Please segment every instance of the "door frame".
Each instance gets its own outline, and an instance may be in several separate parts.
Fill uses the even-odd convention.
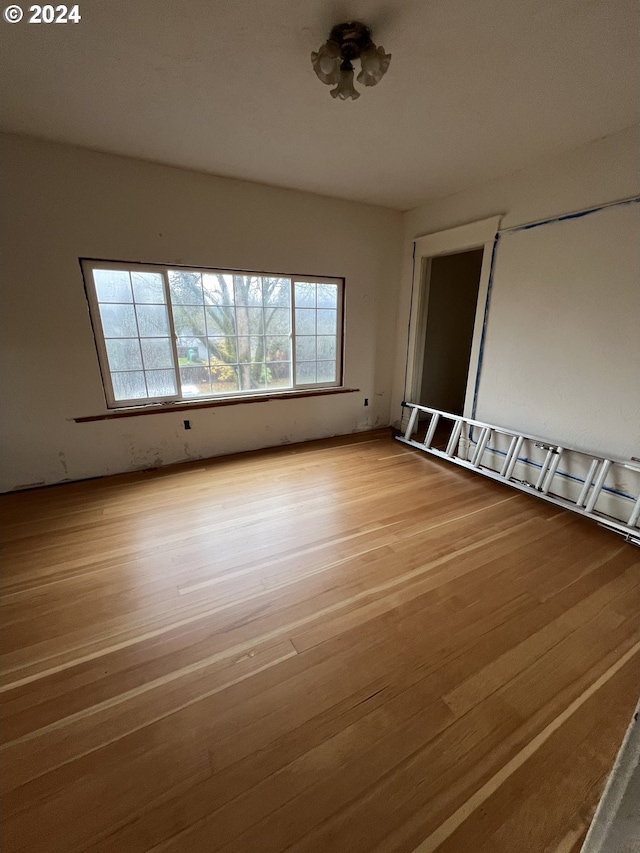
[[[503,215],[497,215],[486,219],[416,238],[414,242],[414,266],[412,288],[413,296],[409,324],[409,335],[405,397],[408,402],[416,402],[421,390],[426,337],[431,258],[441,255],[447,255],[483,248],[483,256],[479,284],[463,412],[464,417],[472,417],[475,390],[480,368],[480,356],[489,288],[494,243]]]

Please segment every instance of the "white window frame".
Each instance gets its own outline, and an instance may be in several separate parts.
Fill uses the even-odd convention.
[[[207,401],[282,396],[296,392],[343,388],[344,322],[344,278],[338,277],[299,275],[284,273],[174,265],[166,265],[81,258],[80,260],[106,400],[107,408],[116,409],[151,406],[166,403],[195,404]],[[184,272],[255,276],[288,279],[291,289],[290,319],[291,383],[290,387],[241,390],[207,395],[185,396],[181,393],[180,369],[169,282],[169,273],[172,269]],[[171,395],[116,400],[113,385],[106,344],[93,272],[95,270],[110,270],[158,274],[162,276],[164,297],[168,316],[169,334],[174,362],[173,366],[178,393]],[[296,323],[295,285],[299,283],[332,284],[338,286],[336,345],[336,380],[331,382],[296,383]]]

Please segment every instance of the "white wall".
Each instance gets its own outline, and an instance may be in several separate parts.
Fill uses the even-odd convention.
[[[640,129],[632,128],[560,156],[551,157],[527,169],[449,197],[431,202],[406,213],[404,223],[403,267],[397,330],[396,357],[391,415],[392,422],[400,421],[407,352],[407,328],[410,306],[412,274],[412,244],[416,237],[503,213],[501,228],[506,228],[591,207],[640,193],[640,175],[637,164],[640,142]],[[481,379],[478,401],[478,413],[482,413],[484,404],[489,398],[502,397],[502,408],[491,407],[491,415],[498,421],[509,421],[508,396]],[[500,317],[500,328],[491,327],[494,353],[501,353],[500,337],[511,334],[508,319]],[[635,243],[626,244],[625,257],[620,258],[621,267],[628,267],[633,261],[636,251]],[[606,382],[617,383],[620,395],[634,392],[616,375],[606,375]],[[596,442],[595,450],[603,449],[601,436],[582,434],[580,444]],[[498,375],[490,361],[483,360],[482,371]],[[622,349],[622,342],[614,340],[611,345]],[[543,363],[539,367],[543,371],[554,367]],[[536,335],[534,325],[525,334]],[[640,327],[640,317],[635,317],[636,327]],[[625,359],[625,353],[620,350],[619,357]],[[621,298],[612,291],[612,299]],[[570,394],[566,403],[572,406]],[[615,283],[615,268],[611,279]]]
[[[221,178],[14,136],[2,137],[3,200],[1,230],[2,234],[3,304],[0,333],[4,373],[1,390],[3,433],[2,491],[38,483],[53,483],[355,431],[389,423],[402,214],[381,208]],[[360,393],[259,403],[188,412],[192,431],[183,431],[183,412],[76,424],[74,418],[105,413],[105,402],[78,260],[82,256],[106,259],[184,264],[346,277],[346,328],[345,385],[361,389]]]
[[[608,206],[590,214],[501,234],[495,256],[491,296],[478,395],[477,419],[503,424],[574,447],[599,451],[625,459],[640,455],[640,203]]]

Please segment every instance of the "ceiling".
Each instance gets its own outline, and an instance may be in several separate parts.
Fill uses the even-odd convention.
[[[82,19],[79,24],[33,24],[0,22],[2,126],[5,130],[222,175],[404,209],[519,169],[551,153],[567,150],[639,122],[640,88],[638,69],[639,5],[631,0],[304,0],[79,0]],[[309,54],[327,38],[331,25],[355,18],[371,26],[374,40],[394,56],[386,77],[357,101],[336,102],[312,71]]]

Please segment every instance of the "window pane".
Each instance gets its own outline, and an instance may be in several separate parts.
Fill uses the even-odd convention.
[[[206,341],[199,338],[191,337],[182,337],[178,339],[177,348],[179,363],[182,366],[192,366],[207,365],[209,358],[209,353]]]
[[[314,308],[316,304],[316,285],[312,283],[302,282],[295,282],[295,304],[297,308],[304,308],[302,307]]]
[[[212,363],[211,374],[212,392],[216,394],[233,393],[239,391],[239,369],[237,365],[230,365],[216,362]]]
[[[142,369],[142,361],[140,353],[140,347],[138,339],[109,339],[105,341],[107,352],[110,371],[120,371]]]
[[[296,361],[310,361],[316,359],[316,338],[312,336],[296,336]]]
[[[115,400],[124,400],[146,398],[147,392],[144,377],[144,373],[141,371],[131,372],[115,373],[111,375]]]
[[[135,313],[133,305],[100,304],[99,309],[105,338],[122,337],[137,337],[138,331]]]
[[[194,307],[176,306],[173,310],[175,332],[178,337],[185,337],[190,338],[202,336],[206,334],[205,328],[204,307]]]
[[[187,396],[210,395],[211,391],[210,382],[210,371],[208,366],[190,367],[186,367],[180,366],[180,371],[181,391],[183,396]]]
[[[265,350],[264,339],[262,335],[259,337],[251,337],[251,361],[265,361]]]
[[[258,306],[262,305],[262,283],[260,277],[252,276],[248,276],[234,275],[235,304],[245,306]]]
[[[261,362],[265,360],[265,341],[263,336],[252,336],[250,339],[250,362]]]
[[[261,308],[251,307],[253,308],[237,309],[238,315],[244,311],[247,313],[248,325],[248,330],[251,335],[262,335],[264,331],[263,326],[263,309]],[[240,324],[240,317],[238,316],[238,324]]]
[[[202,277],[202,281],[204,292],[204,300],[206,304],[226,306],[234,306],[234,301],[233,296],[234,292],[232,275],[219,273],[204,273]]]
[[[173,370],[152,370],[145,373],[147,384],[149,397],[170,396],[176,394],[175,377]]]
[[[207,330],[208,336],[217,335],[234,335],[236,328],[235,309],[232,307],[212,307],[208,306],[205,310]]]
[[[163,305],[138,305],[136,310],[138,321],[139,333],[141,337],[153,337],[157,336],[166,337],[169,333],[169,327],[166,307]]]
[[[203,303],[203,299],[201,274],[187,271],[168,270],[171,300],[173,305],[195,305]]]
[[[263,362],[265,359],[265,345],[263,337],[252,336],[248,337],[237,338],[237,345],[238,363],[243,364],[252,364],[256,362]]]
[[[244,391],[261,389],[266,387],[266,377],[267,373],[265,364],[259,363],[253,363],[249,364],[239,364],[240,389]]]
[[[131,277],[135,301],[139,303],[148,303],[165,304],[165,299],[164,288],[162,275],[155,273],[142,273],[132,272]]]
[[[157,338],[155,339],[142,339],[141,343],[144,366],[147,369],[173,368],[173,355],[170,338]],[[174,391],[167,393],[176,393]]]
[[[338,285],[322,283],[317,285],[317,308],[327,308],[337,310]]]
[[[296,365],[296,383],[300,384],[311,383],[316,383],[316,362],[302,362],[298,361]]]
[[[289,337],[281,336],[274,337],[268,335],[265,340],[265,357],[267,361],[291,361],[291,346]]]
[[[336,356],[336,338],[332,336],[319,336],[317,339],[317,355],[318,359],[326,359],[335,360]]]
[[[99,302],[118,302],[131,303],[132,299],[130,279],[128,271],[116,270],[99,270],[95,269],[93,273],[97,296]]]
[[[291,330],[291,314],[289,309],[285,308],[275,308],[265,310],[265,332],[268,334],[289,334]]]
[[[337,311],[325,309],[322,309],[317,311],[317,330],[318,334],[336,334],[337,328]]]
[[[279,362],[268,362],[266,366],[268,371],[268,388],[291,388],[291,362],[277,361]]]
[[[315,323],[316,311],[312,309],[302,309],[296,308],[295,318],[296,322],[296,334],[308,335],[312,335],[316,333],[316,327]]]
[[[334,382],[337,380],[336,371],[336,361],[317,361],[317,382]]]
[[[217,360],[223,363],[237,363],[237,349],[235,337],[216,337],[208,339],[208,347],[211,360]]]
[[[270,306],[276,306],[289,307],[291,296],[291,283],[290,279],[282,278],[269,278],[267,277],[263,279],[263,292],[264,304]]]

